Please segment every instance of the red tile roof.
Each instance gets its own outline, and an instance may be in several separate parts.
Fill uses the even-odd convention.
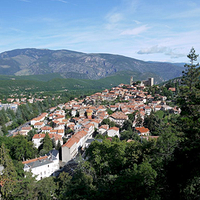
[[[112,130],[119,131],[119,128],[115,127],[112,127],[108,130]]]
[[[141,133],[144,133],[149,132],[149,129],[144,127],[135,127],[135,129]]]
[[[21,164],[26,164],[34,162],[38,160],[42,160],[47,158],[49,156],[45,156],[41,157],[29,160],[21,162],[23,163]]]

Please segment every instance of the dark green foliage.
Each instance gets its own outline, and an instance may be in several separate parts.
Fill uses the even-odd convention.
[[[25,172],[25,177],[22,177],[20,181],[17,182],[14,192],[12,194],[12,199],[18,200],[35,199],[36,199],[38,192],[36,189],[36,185],[37,185],[36,181],[34,177],[32,177],[32,173],[30,172]]]
[[[163,119],[164,118],[160,116],[159,118],[159,116],[156,111],[156,113],[151,112],[150,115],[145,117],[144,122],[144,127],[148,128],[150,131],[152,135],[160,135],[161,131],[162,133],[162,128],[164,124]]]
[[[122,140],[126,140],[127,142],[128,139],[132,139],[133,137],[133,132],[131,131],[124,131],[120,133],[120,139]]]
[[[111,109],[107,109],[106,112],[107,110],[108,115],[110,115],[114,113]]]
[[[51,177],[45,178],[37,182],[36,181],[34,177],[32,177],[32,173],[28,172],[25,173],[26,176],[22,178],[21,179],[21,180],[17,182],[15,189],[12,193],[10,199],[17,200],[35,199],[40,200],[47,200],[55,199],[56,195],[55,190],[56,192],[57,186],[53,177]]]
[[[58,186],[57,190],[56,192],[59,199],[61,199],[61,200],[66,198],[69,190],[70,182],[72,178],[68,173],[63,172],[61,173],[60,174],[56,181]]]
[[[135,127],[141,127],[143,123],[143,120],[140,114],[137,114],[136,122]]]
[[[21,135],[16,135],[18,136],[13,137],[11,141],[13,142],[11,143],[6,143],[6,144],[10,150],[10,154],[12,158],[12,159],[16,160],[21,161],[28,159],[30,159],[34,158],[37,154],[37,149],[33,147],[33,142],[31,141],[28,142],[25,138],[25,137]]]
[[[38,195],[38,200],[51,200],[55,199],[57,187],[56,183],[55,185],[54,177],[47,177],[49,178],[45,178],[37,182],[35,190],[37,191]]]
[[[48,133],[46,133],[44,139],[43,138],[42,143],[39,148],[40,154],[41,155],[47,154],[49,151],[53,149],[53,146],[51,138],[50,138]]]
[[[9,121],[6,111],[3,109],[1,110],[0,111],[0,124],[1,126],[5,124],[5,123]]]
[[[192,48],[188,56],[190,60],[190,64],[185,65],[186,69],[183,73],[182,83],[184,84],[180,88],[180,95],[178,99],[179,104],[181,109],[181,114],[179,118],[176,123],[182,133],[181,140],[177,148],[175,148],[173,160],[166,166],[167,172],[166,176],[169,189],[171,197],[178,199],[198,199],[200,193],[198,189],[200,173],[199,168],[200,159],[199,155],[200,151],[200,128],[199,123],[200,119],[200,115],[199,111],[200,105],[199,96],[200,98],[199,77],[199,65],[194,63],[199,55],[195,55],[195,50]]]
[[[135,119],[135,116],[137,112],[137,111],[133,112],[132,114],[128,114],[129,121],[130,119],[132,123]]]
[[[36,130],[33,129],[31,130],[27,133],[27,139],[28,141],[32,141],[33,136],[38,133],[36,131]]]
[[[62,146],[60,142],[60,140],[59,140],[55,148],[56,150],[60,150]]]
[[[8,151],[5,146],[6,145],[2,144],[0,150],[0,165],[4,167],[3,172],[2,170],[2,175],[0,177],[0,182],[3,187],[1,187],[1,192],[3,200],[4,199],[10,199],[10,193],[13,192],[14,189],[17,181],[17,174],[11,158],[10,157]]]
[[[101,122],[102,125],[106,124],[110,126],[109,127],[119,126],[117,125],[112,121],[111,121],[107,118],[105,119]]]

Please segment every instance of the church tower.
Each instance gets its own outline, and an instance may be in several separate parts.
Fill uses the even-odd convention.
[[[133,76],[131,76],[130,81],[130,86],[134,85],[133,84]]]

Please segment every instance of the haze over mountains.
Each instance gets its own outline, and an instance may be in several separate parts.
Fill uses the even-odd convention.
[[[14,75],[18,76],[27,75],[37,75],[55,73],[60,74],[64,78],[91,79],[99,79],[107,77],[115,74],[121,71],[129,73],[130,71],[142,76],[145,74],[156,78],[158,82],[164,81],[178,77],[182,75],[183,67],[179,64],[159,62],[146,62],[132,58],[119,55],[107,54],[99,53],[95,54],[93,53],[89,54],[78,52],[66,50],[58,50],[38,49],[31,48],[27,49],[18,49],[5,52],[0,54],[0,74],[5,75]]]

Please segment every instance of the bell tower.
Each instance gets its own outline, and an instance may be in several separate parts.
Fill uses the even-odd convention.
[[[130,87],[133,83],[133,76],[131,76],[130,81]]]

